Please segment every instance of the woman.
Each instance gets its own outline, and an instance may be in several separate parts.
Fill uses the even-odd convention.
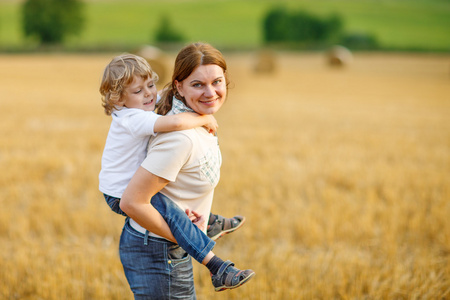
[[[127,279],[136,299],[195,299],[191,258],[183,249],[189,248],[190,244],[201,245],[201,259],[195,258],[207,266],[212,275],[212,281],[217,291],[237,287],[249,280],[255,273],[251,270],[242,271],[233,267],[233,263],[221,260],[210,251],[214,245],[204,234],[200,233],[194,241],[187,239],[181,240],[184,232],[196,227],[189,222],[185,222],[180,230],[172,233],[165,219],[158,212],[155,207],[161,211],[167,209],[163,205],[174,205],[183,210],[195,211],[200,225],[201,216],[209,216],[212,203],[214,188],[217,184],[220,176],[221,155],[218,145],[217,137],[210,135],[203,127],[194,129],[160,134],[150,140],[147,157],[133,177],[123,195],[120,207],[131,218],[126,221],[120,243],[120,255]],[[158,107],[158,114],[175,114],[188,111],[193,111],[202,114],[214,114],[222,107],[227,95],[226,63],[220,51],[207,44],[190,44],[182,49],[176,58],[174,72],[171,86],[165,91]],[[167,196],[170,201],[159,201]],[[183,248],[173,244],[178,241]]]

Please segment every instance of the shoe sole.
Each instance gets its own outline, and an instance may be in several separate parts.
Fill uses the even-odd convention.
[[[227,234],[232,232],[238,229],[245,223],[246,219],[244,216],[242,220],[240,223],[237,227],[231,228],[227,230],[224,230],[212,237],[209,238],[214,241],[222,237]]]
[[[230,289],[234,289],[239,287],[243,285],[245,283],[249,281],[256,273],[254,272],[252,273],[241,281],[240,281],[238,285],[229,287],[224,286],[218,287],[215,288],[215,291],[218,292]]]

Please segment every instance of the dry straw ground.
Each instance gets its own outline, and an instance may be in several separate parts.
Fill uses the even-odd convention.
[[[223,156],[222,178],[215,195],[214,211],[224,215],[243,214],[249,219],[243,229],[220,240],[216,248],[217,254],[258,272],[253,280],[237,290],[214,293],[206,269],[195,264],[196,287],[199,299],[446,299],[450,296],[450,61],[449,55],[357,54],[352,65],[343,69],[329,69],[322,54],[285,54],[278,55],[277,70],[274,74],[256,74],[252,72],[254,57],[249,54],[227,54],[233,86],[227,103],[217,115],[220,125],[219,135]],[[123,219],[109,211],[97,188],[101,154],[110,119],[103,114],[97,90],[102,70],[112,55],[0,55],[0,166],[0,299],[132,299],[116,251]]]

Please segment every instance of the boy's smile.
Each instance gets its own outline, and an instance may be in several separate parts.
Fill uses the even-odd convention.
[[[134,108],[141,109],[147,111],[153,111],[155,108],[157,96],[157,90],[152,78],[145,79],[140,77],[134,76],[132,82],[124,90],[121,101],[125,107],[130,108]]]

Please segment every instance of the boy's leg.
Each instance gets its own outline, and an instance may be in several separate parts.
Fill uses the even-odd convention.
[[[168,198],[160,193],[158,193],[151,198],[151,203],[158,211],[166,221],[179,245],[189,254],[200,263],[203,263],[206,256],[214,255],[206,266],[210,269],[212,277],[212,282],[216,291],[236,288],[248,281],[256,273],[252,270],[240,270],[234,267],[233,263],[227,260],[225,262],[215,256],[211,251],[216,243],[208,237],[195,225],[191,221],[184,211],[180,208]],[[212,268],[210,265],[214,263],[215,259],[217,262],[217,268]]]
[[[151,204],[155,207],[165,220],[167,223],[179,245],[190,255],[200,263],[202,263],[207,254],[212,250],[215,245],[215,242],[209,238],[195,225],[191,221],[184,211],[180,208],[172,201],[161,193],[157,193],[151,200]]]
[[[245,221],[245,217],[241,216],[236,216],[232,218],[224,218],[223,216],[210,213],[207,230],[207,236],[213,240],[217,240],[224,235],[233,232],[239,228],[243,225]]]
[[[118,214],[125,216],[127,216],[120,208],[119,204],[120,202],[120,198],[118,198],[105,194],[103,194],[105,199],[111,210]]]

